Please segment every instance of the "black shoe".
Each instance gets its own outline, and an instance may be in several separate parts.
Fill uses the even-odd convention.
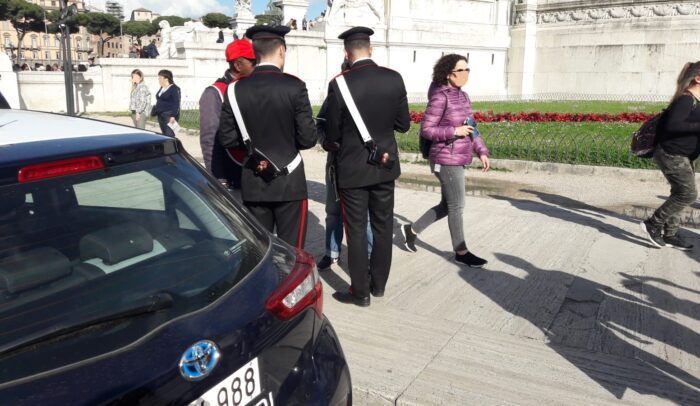
[[[456,254],[455,257],[455,262],[466,265],[473,268],[481,268],[488,263],[488,261],[476,256],[470,252],[466,252],[468,253],[462,255]]]
[[[686,251],[692,249],[693,245],[691,244],[682,237],[677,234],[670,236],[664,236],[663,239],[666,247],[672,247],[677,249]]]
[[[370,306],[370,297],[360,298],[355,296],[349,292],[335,292],[332,296],[338,301],[342,303],[349,304],[353,304],[362,307],[366,307]]]
[[[338,262],[338,258],[332,258],[328,256],[325,256],[318,262],[317,267],[319,271],[325,271],[330,270],[331,266],[332,265],[337,263]]]
[[[411,223],[406,225],[402,226],[401,231],[405,241],[404,245],[406,249],[412,252],[417,252],[417,247],[416,249],[415,243],[417,236],[411,229]]]
[[[371,286],[370,288],[370,292],[372,296],[377,297],[383,297],[385,291],[382,289],[377,289]]]
[[[664,242],[663,236],[662,227],[653,226],[647,220],[641,222],[640,226],[642,230],[646,235],[648,239],[652,244],[654,246],[660,248],[666,245],[665,240]]]

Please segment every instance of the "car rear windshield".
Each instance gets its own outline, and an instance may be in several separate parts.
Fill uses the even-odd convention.
[[[42,332],[50,333],[105,316],[129,314],[130,310],[164,310],[155,316],[159,324],[206,306],[228,291],[257,266],[267,251],[268,237],[250,223],[237,206],[193,164],[182,156],[175,155],[112,167],[97,171],[39,181],[0,187],[0,354],[24,342],[41,339]],[[152,330],[154,326],[151,322],[142,333]]]

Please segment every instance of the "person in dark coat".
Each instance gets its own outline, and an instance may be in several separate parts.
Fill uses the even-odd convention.
[[[335,156],[340,144],[333,142],[327,142],[325,136],[326,114],[328,101],[325,99],[317,115],[316,121],[317,131],[319,142],[324,150],[328,152],[326,166],[326,175],[325,179],[326,193],[325,211],[326,215],[325,222],[325,242],[326,254],[317,262],[317,267],[319,271],[331,270],[331,265],[338,263],[340,259],[344,228],[339,198],[336,186],[336,179]],[[371,228],[368,221],[367,228],[368,255],[371,255],[373,237]],[[341,66],[341,72],[350,68],[349,62],[346,59]]]
[[[227,155],[223,147],[217,142],[216,137],[219,127],[223,102],[229,84],[237,79],[251,74],[255,66],[255,55],[251,43],[246,40],[237,40],[227,46],[225,53],[229,67],[221,78],[205,89],[199,101],[200,111],[200,144],[206,168],[214,176],[222,181],[228,189],[240,190],[241,178],[241,167],[233,162]]]
[[[152,40],[150,44],[146,46],[147,50],[148,58],[154,59],[158,57],[159,53],[156,45],[155,40]]]
[[[172,137],[176,135],[171,126],[176,124],[180,117],[181,90],[178,86],[174,84],[172,71],[167,70],[162,70],[158,72],[158,79],[161,87],[156,95],[156,103],[154,111],[158,119],[162,134]]]
[[[317,136],[307,89],[304,82],[293,76],[282,72],[286,53],[285,35],[290,31],[289,27],[256,25],[246,30],[246,37],[252,39],[254,51],[259,62],[252,74],[229,84],[222,109],[218,138],[223,147],[247,151],[247,162],[242,171],[241,194],[245,205],[270,232],[276,229],[279,238],[297,248],[303,248],[306,235],[307,189],[304,167],[299,151],[311,148],[316,144]],[[236,105],[240,108],[241,123],[236,119],[234,109]]]
[[[326,141],[340,144],[336,159],[337,165],[337,181],[347,227],[348,261],[351,278],[351,289],[347,292],[335,292],[334,297],[341,302],[364,306],[370,306],[370,293],[377,297],[383,297],[391,266],[393,227],[394,189],[395,180],[400,174],[398,148],[393,131],[406,132],[411,127],[405,86],[401,75],[392,70],[378,66],[371,58],[372,50],[370,43],[371,29],[364,27],[355,27],[338,36],[344,43],[346,57],[351,64],[351,68],[343,72],[329,83],[327,101]],[[340,88],[341,76],[347,84],[351,97],[369,133],[369,140],[364,139],[349,110],[348,101],[343,96]],[[374,239],[371,257],[368,264],[366,227],[368,210]]]

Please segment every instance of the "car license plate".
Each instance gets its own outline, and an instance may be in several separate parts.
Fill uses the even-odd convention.
[[[221,405],[232,406],[239,406],[246,405],[257,398],[262,392],[258,363],[257,357],[228,377],[210,389],[196,400],[189,405],[192,406],[217,406]]]

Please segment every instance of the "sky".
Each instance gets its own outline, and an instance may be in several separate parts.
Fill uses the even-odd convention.
[[[130,18],[131,10],[142,7],[158,13],[162,15],[176,15],[184,17],[198,18],[210,12],[219,12],[229,15],[233,15],[233,10],[234,0],[124,0],[120,0],[124,6],[126,20]],[[326,8],[326,0],[309,0],[310,4],[309,11],[306,17],[313,18],[319,15]],[[252,0],[252,7],[254,16],[261,13],[265,10],[269,0]],[[86,0],[86,4],[97,6],[102,8],[104,5],[104,0]]]

